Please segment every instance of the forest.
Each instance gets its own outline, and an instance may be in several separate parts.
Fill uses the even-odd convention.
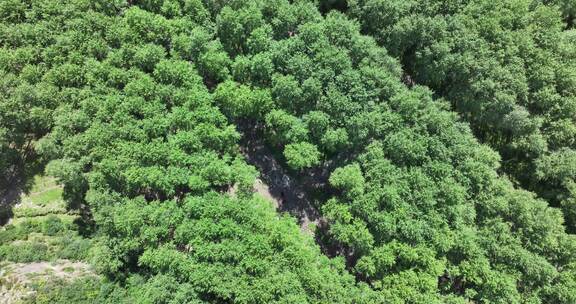
[[[0,0],[0,302],[18,303],[235,303],[572,304],[576,301],[576,0]],[[52,270],[39,275],[38,268]]]

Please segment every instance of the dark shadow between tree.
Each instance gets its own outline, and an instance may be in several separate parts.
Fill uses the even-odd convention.
[[[290,170],[282,157],[267,146],[262,126],[251,123],[244,122],[236,124],[243,135],[240,141],[240,149],[247,162],[256,167],[259,172],[261,180],[268,186],[266,190],[274,200],[278,213],[287,213],[296,218],[303,233],[314,234],[315,241],[320,247],[323,253],[329,257],[335,257],[341,254],[344,250],[339,244],[334,244],[329,235],[329,225],[319,212],[320,202],[327,200],[331,195],[328,181],[330,174],[340,161],[334,161],[326,162],[321,166],[295,173]],[[316,226],[314,230],[312,225]]]
[[[320,215],[313,203],[313,201],[308,195],[306,189],[299,180],[291,176],[274,154],[266,145],[262,133],[258,131],[261,128],[255,128],[244,128],[241,130],[244,134],[241,141],[241,150],[245,157],[248,163],[256,167],[260,173],[260,177],[264,183],[268,184],[268,189],[272,197],[276,200],[277,208],[279,212],[286,212],[295,217],[303,230],[308,230],[311,223],[319,224]]]
[[[0,183],[0,226],[3,226],[7,224],[13,216],[13,207],[21,201],[21,195],[28,192],[31,188],[33,179],[32,178],[36,170],[32,171],[27,174],[24,169],[20,166],[13,165],[2,172],[4,175]]]

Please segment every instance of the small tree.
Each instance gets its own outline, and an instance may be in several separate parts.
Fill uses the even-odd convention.
[[[288,164],[292,168],[298,170],[311,167],[320,163],[321,154],[315,145],[305,142],[299,142],[301,143],[289,144],[285,147],[284,154]]]

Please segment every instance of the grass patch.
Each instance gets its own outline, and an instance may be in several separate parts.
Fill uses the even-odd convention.
[[[54,262],[62,260],[79,261],[86,260],[92,241],[81,237],[78,233],[78,227],[74,222],[79,216],[66,210],[66,203],[62,197],[63,190],[56,182],[54,178],[43,176],[36,176],[30,192],[21,196],[21,202],[13,208],[13,217],[10,224],[0,228],[0,285],[12,289],[25,285],[26,292],[35,290],[30,284],[35,284],[40,290],[37,297],[30,298],[31,303],[73,303],[84,301],[91,303],[95,292],[99,287],[99,280],[91,279],[77,283],[72,283],[72,287],[67,287],[69,283],[57,277],[53,269],[48,269],[27,273],[20,277],[26,277],[26,284],[15,286],[9,285],[6,281],[13,269],[6,265],[20,265],[15,263]],[[71,266],[62,267],[62,272],[76,276],[75,268]]]
[[[4,245],[0,246],[0,259],[14,262],[19,263],[28,263],[33,262],[44,261],[50,259],[51,257],[49,253],[48,246],[45,244],[37,242],[19,242],[14,244]]]
[[[79,261],[85,259],[92,243],[90,239],[86,239],[80,236],[76,230],[77,227],[72,222],[74,216],[58,215],[50,215],[33,218],[22,218],[21,222],[16,221],[0,232],[0,261],[25,262],[50,261],[57,259],[67,259]]]
[[[18,206],[13,209],[14,216],[15,218],[32,217],[42,216],[52,214],[63,214],[67,212],[64,201],[60,201],[46,206],[39,206],[31,204],[22,204]]]
[[[63,214],[48,214],[50,215],[46,215],[28,218],[24,217],[25,218],[16,218],[12,221],[12,225],[16,226],[24,222],[41,222],[39,223],[46,221],[48,218],[53,217],[58,217],[62,222],[63,223],[70,226],[78,216],[77,215]]]
[[[37,175],[34,178],[34,182],[32,187],[30,191],[30,193],[38,193],[50,188],[57,187],[58,185],[55,178],[54,177]]]
[[[62,202],[62,198],[63,190],[62,188],[51,188],[53,189],[49,189],[42,192],[32,194],[27,197],[31,202],[37,205],[42,206],[46,206],[52,203],[55,203]]]
[[[80,278],[70,282],[60,279],[53,279],[34,283],[33,288],[37,292],[28,298],[22,303],[33,303],[40,304],[45,303],[56,304],[60,303],[64,304],[73,303],[94,303],[99,302],[98,299],[100,293],[103,288],[103,282],[97,277],[90,276],[88,277]],[[111,290],[112,285],[106,289]]]
[[[30,192],[23,196],[22,200],[24,203],[36,205],[41,207],[48,206],[52,204],[57,204],[62,205],[63,201],[62,198],[63,191],[62,187],[57,184],[55,179],[51,177],[43,176],[34,176],[34,183]]]
[[[81,261],[86,259],[90,248],[92,244],[91,240],[80,237],[76,233],[68,231],[61,235],[57,236],[49,236],[41,234],[35,234],[25,241],[19,240],[6,244],[0,245],[0,261],[8,261],[16,263],[25,263],[45,261],[54,261],[60,259],[66,259],[76,261]]]

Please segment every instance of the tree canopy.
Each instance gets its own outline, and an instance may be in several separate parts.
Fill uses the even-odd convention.
[[[351,0],[349,14],[360,22],[363,30],[371,35],[402,62],[406,80],[429,86],[439,96],[446,98],[457,112],[468,121],[479,139],[499,152],[502,158],[502,170],[523,187],[533,191],[555,206],[563,206],[569,229],[574,233],[576,222],[568,202],[574,199],[570,186],[574,182],[576,175],[559,177],[550,171],[552,166],[560,166],[559,161],[552,165],[550,159],[564,159],[567,150],[576,150],[576,57],[573,24],[574,4],[569,1],[431,1],[403,1]]]
[[[0,4],[0,170],[43,167],[63,184],[69,209],[80,209],[94,244],[89,259],[105,283],[85,280],[38,296],[48,302],[174,303],[576,303],[576,237],[565,230],[573,227],[576,205],[575,108],[576,80],[570,4],[561,12],[557,4],[525,1],[364,1],[330,2],[275,0],[181,0],[89,1],[11,0]],[[315,178],[315,207],[321,216],[315,239],[300,230],[293,216],[276,213],[271,202],[253,192],[258,171],[246,161],[247,130],[261,138],[294,179]]]

